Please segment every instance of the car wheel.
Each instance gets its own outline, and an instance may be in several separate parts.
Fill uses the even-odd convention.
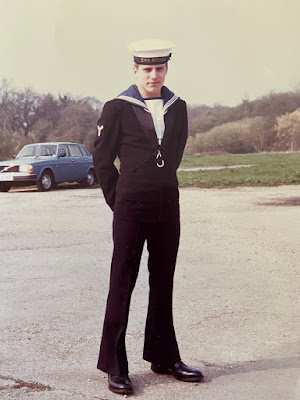
[[[94,170],[90,169],[87,174],[86,178],[82,181],[82,185],[85,187],[89,187],[94,185],[95,181],[95,174]]]
[[[37,182],[37,186],[39,191],[48,191],[52,189],[54,185],[54,180],[53,173],[49,170],[47,170],[43,172],[40,178]]]
[[[5,183],[0,183],[0,192],[8,192],[10,190],[11,186],[9,184]]]

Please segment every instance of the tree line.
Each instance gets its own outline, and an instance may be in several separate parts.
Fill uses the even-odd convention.
[[[188,106],[189,124],[189,134],[185,154],[192,155],[198,153],[245,153],[269,151],[300,151],[300,89],[292,92],[278,93],[271,93],[253,101],[244,99],[242,103],[234,107],[218,105],[211,107],[205,105],[193,106]],[[56,141],[67,141],[83,143],[92,153],[96,130],[95,126],[101,112],[103,104],[100,100],[94,97],[74,97],[68,94],[55,96],[51,94],[40,94],[30,88],[18,90],[11,85],[7,80],[3,79],[0,85],[0,159],[11,157],[19,151],[25,144],[37,142]]]
[[[291,92],[277,93],[272,93],[252,101],[246,99],[240,104],[234,107],[228,107],[217,105],[213,107],[201,106],[188,107],[189,119],[189,135],[186,150],[186,154],[207,153],[245,153],[279,151],[300,151],[300,90],[296,90]]]
[[[52,141],[66,141],[82,143],[92,152],[96,129],[95,127],[102,108],[102,102],[94,97],[74,97],[68,94],[55,96],[51,94],[42,95],[29,88],[22,90],[18,90],[12,87],[10,83],[3,79],[0,86],[0,159],[11,157],[19,151],[25,144]]]

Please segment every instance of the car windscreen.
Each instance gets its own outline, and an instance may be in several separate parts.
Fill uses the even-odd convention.
[[[57,145],[53,145],[43,144],[41,145],[28,145],[23,148],[17,156],[16,159],[27,157],[51,156],[52,156],[56,155],[57,149]]]

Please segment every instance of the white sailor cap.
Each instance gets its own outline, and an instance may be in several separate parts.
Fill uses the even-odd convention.
[[[162,64],[168,62],[171,57],[171,51],[175,46],[172,42],[163,40],[151,39],[143,40],[137,41],[131,44],[128,48],[130,52],[132,52],[134,58],[134,62],[138,64],[151,65],[158,64]]]

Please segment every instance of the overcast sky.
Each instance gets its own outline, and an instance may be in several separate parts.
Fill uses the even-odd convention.
[[[64,94],[69,93],[76,96],[94,96],[103,101],[113,98],[135,81],[132,72],[132,58],[127,49],[131,42],[146,38],[157,38],[170,40],[176,44],[165,85],[190,104],[225,105],[236,105],[246,98],[251,100],[272,92],[295,90],[300,81],[300,0],[0,0],[0,78],[7,78],[19,89],[30,86],[40,93]]]

